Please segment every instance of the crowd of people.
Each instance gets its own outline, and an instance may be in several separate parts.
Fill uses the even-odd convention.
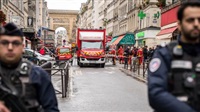
[[[111,52],[111,53],[116,55],[118,60],[119,60],[119,64],[122,64],[127,65],[132,63],[132,59],[135,58],[137,58],[139,61],[140,66],[143,62],[150,61],[156,48],[159,47],[160,46],[155,47],[155,48],[153,47],[144,46],[144,47],[127,46],[119,46],[119,48],[117,49],[113,49]]]

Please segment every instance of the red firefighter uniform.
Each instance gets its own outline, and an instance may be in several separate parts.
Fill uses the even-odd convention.
[[[143,59],[143,52],[141,48],[139,50],[138,48],[137,55],[139,59],[139,63],[141,66]]]
[[[115,60],[116,50],[114,49],[112,49],[110,53],[110,54],[114,55],[112,57],[113,66],[114,65],[116,64]]]
[[[118,50],[119,63],[121,64],[121,61],[122,63],[124,51],[122,47],[121,46]]]

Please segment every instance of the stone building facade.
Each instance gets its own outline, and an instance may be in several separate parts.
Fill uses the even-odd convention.
[[[65,40],[69,43],[72,43],[70,42],[75,41],[76,35],[73,34],[73,33],[76,28],[76,24],[78,12],[77,10],[48,10],[50,19],[50,29],[55,30],[60,27],[62,27],[66,29],[66,31],[67,35],[63,38],[59,40],[56,41],[59,42],[55,44],[59,45],[62,45],[63,40]]]

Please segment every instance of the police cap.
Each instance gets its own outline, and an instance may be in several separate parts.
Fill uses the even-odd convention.
[[[4,35],[15,36],[23,37],[24,36],[22,31],[13,23],[7,23],[7,24],[1,27],[0,28],[0,35]]]

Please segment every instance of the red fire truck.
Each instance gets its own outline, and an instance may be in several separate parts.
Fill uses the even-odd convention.
[[[105,65],[105,48],[106,36],[105,29],[79,29],[78,27],[77,36],[77,48],[78,46],[77,53],[77,62],[80,67],[84,66],[85,64],[94,65],[92,64],[99,65],[100,67],[104,67]]]
[[[57,57],[58,55],[58,60],[69,60],[73,57],[71,52],[71,48],[68,46],[62,46],[64,47],[59,47],[56,49]]]

